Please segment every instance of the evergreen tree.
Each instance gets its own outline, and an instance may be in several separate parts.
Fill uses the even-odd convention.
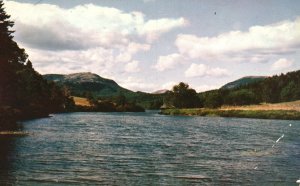
[[[53,83],[49,83],[37,72],[33,68],[31,61],[28,60],[28,56],[25,52],[25,50],[19,47],[17,43],[13,39],[13,33],[12,28],[14,23],[8,19],[11,17],[5,13],[3,1],[0,1],[0,130],[8,129],[12,129],[11,123],[16,120],[33,118],[37,117],[46,116],[50,113],[65,111],[74,106],[74,102],[68,93],[60,87]]]
[[[12,30],[12,28],[14,24],[15,23],[9,20],[10,16],[6,14],[4,7],[3,1],[0,1],[0,44],[1,42],[0,49],[0,54],[1,64],[9,62],[17,62],[22,63],[26,62],[26,61],[28,57],[24,49],[19,48],[19,47],[15,41],[13,41],[13,35],[11,35],[15,32]]]
[[[197,94],[195,90],[190,88],[188,84],[181,82],[179,84],[174,86],[172,90],[172,91],[169,92],[167,97],[169,104],[170,104],[178,108],[192,108],[199,107],[201,106],[200,99]]]
[[[11,35],[15,32],[11,30],[14,24],[13,22],[9,20],[10,16],[5,13],[3,1],[0,1],[0,41],[1,45],[0,46],[0,105],[11,105],[13,102],[17,92],[17,88],[14,84],[17,80],[15,72],[16,70],[21,68],[21,63],[25,62],[27,58],[27,54],[24,51],[24,49],[20,49],[17,44],[17,43],[13,41],[13,35]]]

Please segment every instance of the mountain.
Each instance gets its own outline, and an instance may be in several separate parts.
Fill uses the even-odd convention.
[[[232,82],[228,83],[221,87],[221,89],[233,89],[241,86],[250,84],[261,81],[267,78],[269,76],[248,76],[241,78]]]
[[[106,98],[110,100],[115,100],[117,96],[124,95],[129,102],[136,103],[144,108],[157,109],[162,105],[162,101],[164,97],[164,93],[159,93],[153,94],[141,92],[135,92],[124,88],[118,85],[115,81],[101,77],[99,75],[87,72],[82,73],[77,73],[65,75],[59,74],[47,74],[43,76],[46,80],[54,82],[62,86],[66,86],[70,91],[72,96],[84,97],[86,98],[91,94],[95,97],[99,97]]]
[[[163,94],[167,92],[168,91],[170,90],[165,89],[161,89],[163,90],[158,90],[151,93],[152,94]]]
[[[122,94],[130,94],[135,93],[118,85],[115,81],[101,77],[101,76],[89,72],[85,72],[83,73],[77,73],[65,75],[59,74],[47,74],[43,76],[46,80],[55,82],[56,83],[60,85],[66,86],[70,90],[72,95],[77,96],[82,96],[88,92],[92,93],[95,96],[116,96]]]

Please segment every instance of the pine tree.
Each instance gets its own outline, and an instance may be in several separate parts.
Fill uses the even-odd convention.
[[[27,58],[27,54],[25,53],[24,49],[19,48],[19,47],[15,41],[13,41],[13,35],[11,35],[15,32],[11,30],[14,24],[13,22],[9,20],[10,16],[6,14],[4,7],[3,1],[0,1],[0,105],[12,106],[14,103],[17,91],[17,81],[16,70],[22,68],[22,63],[26,62]]]
[[[28,57],[24,49],[19,48],[19,47],[15,41],[13,41],[13,35],[12,35],[15,31],[11,30],[15,23],[9,20],[10,16],[6,14],[3,1],[0,1],[0,60],[1,64],[11,62],[25,63]]]

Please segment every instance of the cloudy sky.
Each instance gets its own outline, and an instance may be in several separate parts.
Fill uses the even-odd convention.
[[[93,72],[103,77],[113,79],[122,86],[129,89],[150,92],[161,89],[169,89],[173,85],[181,81],[188,83],[194,89],[201,91],[218,88],[226,83],[244,76],[255,75],[272,75],[300,69],[300,1],[290,0],[193,0],[186,1],[178,0],[66,0],[5,0],[5,8],[15,22],[15,39],[21,47],[25,48],[36,70],[42,74],[57,73]]]

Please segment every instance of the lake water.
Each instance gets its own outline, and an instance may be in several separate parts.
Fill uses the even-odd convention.
[[[295,185],[300,176],[300,121],[246,119],[226,118],[163,116],[153,112],[141,113],[84,113],[56,114],[49,118],[30,121],[24,123],[24,130],[30,132],[30,136],[13,138],[0,138],[1,146],[0,163],[0,185],[70,185],[74,184],[87,185]]]

